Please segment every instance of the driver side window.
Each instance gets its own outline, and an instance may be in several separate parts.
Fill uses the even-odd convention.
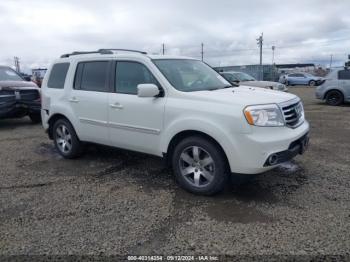
[[[117,62],[116,71],[115,88],[117,93],[130,94],[137,95],[137,86],[140,84],[154,84],[159,87],[158,82],[152,74],[143,64],[136,62],[128,62],[120,61],[122,62]]]

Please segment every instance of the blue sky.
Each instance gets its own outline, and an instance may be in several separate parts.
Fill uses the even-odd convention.
[[[204,43],[205,61],[214,66],[224,65],[255,64],[259,62],[259,53],[256,40],[260,33],[264,32],[263,62],[267,64],[272,63],[272,46],[275,45],[275,63],[296,63],[311,62],[328,65],[333,54],[333,65],[342,65],[350,52],[350,1],[344,0],[275,1],[271,0],[264,1],[252,0],[239,1],[225,0],[217,1],[201,0],[178,0],[174,1],[156,0],[141,1],[131,0],[126,1],[110,0],[93,1],[37,0],[28,1],[20,0],[1,0],[0,5],[0,31],[2,36],[0,43],[0,64],[13,65],[13,55],[21,58],[22,68],[44,67],[61,54],[77,50],[92,50],[102,48],[132,48],[144,50],[150,53],[160,53],[162,43],[165,43],[167,54],[178,54],[200,58],[200,44]]]

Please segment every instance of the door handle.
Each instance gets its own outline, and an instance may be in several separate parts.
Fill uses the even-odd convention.
[[[80,102],[79,101],[76,97],[73,97],[69,99],[69,102],[76,103]]]
[[[113,103],[115,104],[110,104],[110,107],[116,109],[123,109],[123,105],[122,105],[119,103]]]

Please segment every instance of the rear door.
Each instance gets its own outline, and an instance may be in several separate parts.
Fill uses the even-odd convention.
[[[346,101],[350,101],[350,70],[340,70],[339,72],[338,70],[339,87],[343,92],[344,93],[344,97]]]
[[[116,61],[114,71],[114,92],[109,97],[109,129],[111,144],[117,147],[158,155],[160,154],[159,150],[160,146],[160,133],[162,132],[165,101],[165,96],[155,97],[137,97],[137,85],[150,83],[155,84],[161,89],[160,85],[150,70],[142,63],[134,61]]]
[[[68,99],[69,103],[78,119],[79,125],[79,135],[81,140],[105,144],[109,143],[107,122],[108,120],[108,97],[110,89],[109,88],[108,74],[111,66],[111,62],[107,60],[100,60],[98,61],[83,61],[78,63],[76,69],[73,88],[69,95]]]

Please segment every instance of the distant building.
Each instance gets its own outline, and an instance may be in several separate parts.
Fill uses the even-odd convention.
[[[32,80],[40,87],[41,87],[42,81],[46,73],[47,69],[45,68],[38,68],[36,69],[32,69]]]
[[[33,79],[41,79],[41,81],[44,77],[46,73],[47,69],[45,68],[35,68],[37,69],[32,69],[32,75]]]

